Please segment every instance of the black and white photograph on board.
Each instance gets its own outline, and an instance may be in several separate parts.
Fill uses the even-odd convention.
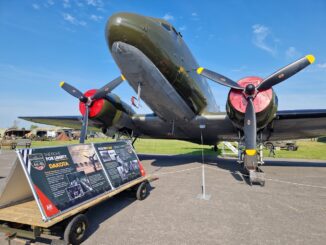
[[[89,192],[87,191],[92,191],[93,189],[88,178],[85,173],[86,172],[75,172],[66,175],[68,180],[70,184],[70,186],[73,186],[80,185],[84,193]]]

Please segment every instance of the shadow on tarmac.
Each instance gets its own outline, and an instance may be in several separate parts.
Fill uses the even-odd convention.
[[[166,167],[179,166],[188,164],[196,162],[201,163],[202,161],[201,150],[197,150],[189,154],[167,155],[151,155],[139,154],[140,160],[153,160],[152,166],[159,167],[151,173],[154,174],[162,169]],[[232,175],[235,180],[242,182],[244,181],[248,184],[250,184],[245,172],[244,171],[242,166],[238,163],[236,158],[221,158],[216,156],[216,153],[210,150],[210,154],[205,154],[204,159],[205,164],[209,165],[213,167],[217,167],[218,169],[228,171]],[[326,162],[319,162],[311,160],[305,160],[289,159],[289,161],[276,159],[275,160],[267,159],[262,167],[318,167],[316,168],[326,167]]]
[[[131,197],[131,193],[127,192],[122,192],[106,201],[105,201],[94,207],[87,212],[87,216],[89,220],[89,227],[88,231],[86,235],[86,239],[92,235],[100,226],[101,223],[105,221],[119,212],[123,209],[127,207],[135,201],[136,201],[135,197]],[[96,210],[101,210],[101,212],[97,212]]]
[[[100,227],[101,223],[105,222],[105,221],[133,203],[133,202],[137,201],[135,191],[124,191],[120,193],[94,207],[91,208],[86,214],[88,218],[89,222],[89,227],[86,236],[86,240]],[[150,192],[155,188],[151,186],[150,191]],[[98,210],[102,210],[99,213]]]

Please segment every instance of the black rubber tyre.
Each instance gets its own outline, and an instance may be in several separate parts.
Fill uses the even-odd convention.
[[[64,234],[64,240],[66,244],[78,245],[80,244],[84,241],[87,228],[88,228],[88,220],[85,214],[78,214],[69,222],[65,229]]]
[[[289,145],[288,147],[288,151],[295,151],[295,147],[293,145]]]
[[[138,187],[136,192],[136,196],[137,200],[143,200],[148,196],[149,192],[149,184],[146,180],[145,182],[142,182]]]

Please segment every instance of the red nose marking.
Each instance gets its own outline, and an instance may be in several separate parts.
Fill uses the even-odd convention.
[[[98,116],[102,109],[104,105],[104,99],[99,99],[95,101],[94,101],[90,107],[89,110],[89,118],[93,118],[97,116]],[[79,105],[79,109],[82,115],[84,115],[86,110],[86,107],[84,103],[80,102]],[[96,92],[97,90],[95,89],[91,89],[93,90],[89,90],[83,94],[86,96],[89,97],[93,96]]]
[[[255,112],[258,113],[262,111],[267,108],[272,99],[273,93],[272,94],[272,89],[269,89],[264,91],[258,92],[256,96],[253,101]],[[242,91],[231,89],[229,96],[229,100],[232,105],[236,110],[240,112],[245,113],[245,112],[247,105],[247,101]],[[238,84],[242,87],[246,87],[246,85],[251,84],[255,85],[256,88],[260,83],[261,83],[263,79],[258,77],[247,77],[238,81]]]

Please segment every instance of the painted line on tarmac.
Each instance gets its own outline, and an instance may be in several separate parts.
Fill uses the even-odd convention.
[[[185,169],[173,171],[160,173],[153,173],[153,175],[165,175],[178,173],[183,172],[189,171],[201,168],[201,166],[197,167],[196,167]]]
[[[281,183],[299,186],[315,188],[324,189],[326,189],[326,186],[321,186],[315,185],[305,184],[294,182],[286,181],[277,179],[265,178],[265,180],[267,180]],[[178,173],[185,172],[197,169],[202,168],[202,166],[197,166],[199,167],[196,167],[185,169],[167,172],[160,173],[156,173],[153,175],[159,175],[157,176],[164,175],[174,174]],[[211,169],[220,172],[236,174],[242,177],[245,176],[245,177],[249,177],[249,175],[239,173],[239,172],[230,171],[218,169],[211,167],[206,165],[205,167],[209,169]]]
[[[265,180],[267,180],[282,183],[294,185],[307,187],[323,189],[326,189],[326,186],[322,186],[306,184],[299,183],[287,181],[277,179],[265,178]],[[207,168],[220,172],[222,172],[236,174],[240,176],[244,176],[249,177],[249,175],[239,173],[239,172],[230,171],[218,169],[208,166],[207,167]]]

